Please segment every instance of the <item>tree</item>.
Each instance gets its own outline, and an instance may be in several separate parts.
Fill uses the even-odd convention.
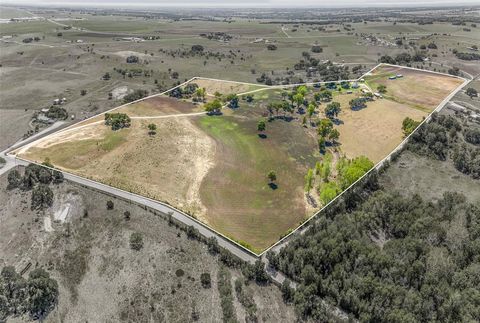
[[[108,200],[106,204],[106,206],[107,210],[111,210],[114,209],[114,205],[113,201],[109,200]]]
[[[149,135],[154,135],[156,134],[157,126],[153,123],[151,123],[147,126],[149,130],[148,134],[149,132]]]
[[[212,101],[205,104],[204,107],[206,112],[210,115],[219,114],[222,107],[222,105],[219,99],[216,99]]]
[[[377,87],[377,91],[380,93],[386,93],[387,91],[387,89],[385,85],[380,85]]]
[[[307,193],[311,193],[310,192],[313,187],[313,180],[314,178],[313,169],[309,169],[305,177],[305,190]]]
[[[478,95],[478,91],[476,89],[472,88],[468,88],[466,91],[466,93],[470,98],[477,97]]]
[[[314,104],[312,103],[310,103],[307,108],[307,113],[310,120],[311,118],[315,112],[315,108],[316,108]]]
[[[335,182],[329,182],[322,184],[320,188],[320,193],[319,195],[320,199],[324,205],[328,204],[331,201],[336,197],[340,190]]]
[[[339,131],[337,129],[333,129],[329,134],[329,136],[328,137],[330,141],[335,144],[336,142],[336,140],[338,140],[340,135]]]
[[[206,93],[206,89],[204,88],[199,88],[196,90],[196,94],[197,98],[202,100],[203,102],[205,99]]]
[[[286,303],[289,303],[293,301],[293,297],[295,292],[293,288],[289,285],[291,285],[291,283],[289,279],[285,279],[282,284],[281,286],[281,290],[283,298]]]
[[[318,128],[317,129],[318,135],[324,138],[326,138],[332,130],[333,128],[333,124],[331,120],[329,119],[321,119],[318,124]]]
[[[130,241],[130,246],[132,250],[138,251],[142,249],[144,244],[143,240],[143,236],[141,233],[137,232],[133,232],[130,236],[129,243]]]
[[[293,101],[297,104],[297,108],[301,108],[299,107],[303,104],[304,100],[304,96],[302,94],[298,93],[294,95],[292,99],[293,99]]]
[[[14,169],[10,171],[8,175],[8,184],[7,188],[10,189],[18,188],[21,184],[22,183],[22,179],[19,172],[15,169]]]
[[[209,273],[202,273],[200,277],[200,280],[203,288],[210,288],[211,286],[211,277]]]
[[[53,192],[48,185],[44,184],[40,184],[36,186],[35,186],[32,192],[32,197],[31,206],[32,210],[37,209],[43,209],[52,206],[53,202]]]
[[[263,133],[266,129],[266,124],[265,120],[261,119],[263,120],[258,121],[257,128],[257,130],[261,133]]]
[[[213,254],[216,254],[220,252],[220,247],[216,238],[212,236],[212,237],[207,238],[207,247],[209,252]]]
[[[239,107],[239,99],[237,95],[236,94],[232,94],[228,96],[227,97],[228,102],[229,100],[228,106],[233,109],[235,109]]]
[[[414,120],[408,117],[404,119],[402,123],[402,127],[404,134],[405,138],[406,137],[412,133],[418,126],[421,123],[419,122]]]
[[[268,44],[267,47],[268,50],[272,50],[272,51],[277,49],[277,46],[273,44]]]
[[[328,104],[325,109],[325,114],[328,118],[332,119],[336,118],[341,111],[341,108],[340,103],[336,102],[332,102]]]
[[[140,89],[136,89],[131,93],[127,94],[123,99],[124,103],[128,103],[131,102],[136,101],[145,97],[150,93],[146,90]],[[173,90],[172,91],[173,93]]]
[[[277,176],[275,171],[272,170],[268,172],[267,177],[271,183],[275,182],[277,180]]]
[[[366,108],[366,99],[364,98],[355,98],[351,100],[350,100],[349,104],[352,110],[357,110],[361,109]]]
[[[28,297],[28,310],[33,318],[40,319],[45,317],[56,305],[59,293],[58,288],[58,284],[54,279],[50,278],[50,274],[40,267],[32,271],[29,275],[27,291]]]

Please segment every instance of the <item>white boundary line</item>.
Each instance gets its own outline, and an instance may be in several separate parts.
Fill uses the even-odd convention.
[[[465,81],[453,91],[420,123],[416,130],[404,139],[394,150],[356,181],[340,193],[331,201],[304,221],[295,229],[259,254],[243,246],[237,242],[184,212],[169,204],[133,193],[99,182],[95,181],[61,170],[60,171],[70,176],[94,183],[97,185],[116,190],[162,205],[175,211],[191,219],[203,227],[232,243],[238,248],[245,251],[250,255],[253,255],[259,258],[270,250],[278,246],[293,234],[302,228],[319,214],[327,207],[340,197],[357,183],[370,174],[374,169],[378,169],[385,161],[390,160],[391,155],[403,147],[413,133],[424,123],[430,120],[432,113],[436,112],[442,109],[458,91],[471,81],[459,76],[455,76],[443,73],[391,64],[380,63],[357,79],[347,80],[312,82],[294,84],[270,86],[262,85],[265,86],[257,91],[280,88],[288,88],[303,85],[310,85],[331,83],[352,82],[358,81],[363,78],[377,68],[384,65],[388,66],[411,69],[427,73],[432,73],[454,77],[464,80]],[[197,79],[202,79],[242,84],[254,85],[258,86],[257,84],[216,79],[199,77],[194,77],[166,91],[145,97],[119,106],[103,112],[81,121],[82,122],[86,121],[103,114],[125,106],[139,102],[154,97],[160,96]],[[77,123],[27,144],[30,146],[34,143],[37,143],[47,138],[51,135],[60,133],[74,127],[79,123]],[[38,163],[26,160],[18,157],[7,152],[8,156],[13,157],[24,162],[45,166]],[[17,150],[24,147],[20,145]]]
[[[399,145],[394,148],[394,150],[371,168],[371,169],[353,183],[339,194],[336,197],[307,219],[299,226],[294,230],[278,241],[273,245],[268,248],[262,252],[259,256],[260,257],[267,252],[277,247],[293,234],[302,228],[308,223],[312,220],[330,205],[334,202],[355,185],[369,175],[372,171],[377,170],[382,166],[385,162],[390,160],[392,155],[403,147],[407,143],[409,139],[424,123],[429,122],[433,113],[441,110],[464,86],[468,84],[472,80],[465,80],[464,78],[464,82],[455,89],[429,114],[425,118],[417,127],[414,131],[405,138]]]

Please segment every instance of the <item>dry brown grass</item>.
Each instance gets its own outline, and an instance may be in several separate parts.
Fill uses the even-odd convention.
[[[205,88],[208,94],[212,95],[216,92],[223,94],[236,94],[249,91],[263,87],[260,85],[254,85],[244,84],[232,82],[211,80],[205,79],[197,79],[192,82],[197,84],[201,88]]]
[[[343,122],[336,127],[340,133],[341,150],[350,158],[365,155],[374,162],[378,162],[385,157],[403,140],[404,136],[402,128],[402,122],[407,117],[420,121],[429,114],[410,106],[385,99],[380,99],[367,103],[367,108],[358,111],[354,111],[349,108],[348,103],[355,95],[339,95],[334,99],[342,104],[342,111],[338,118]]]
[[[463,82],[461,79],[444,75],[403,68],[387,66],[382,66],[373,71],[372,75],[366,78],[367,81],[375,91],[378,85],[384,85],[388,88],[385,96],[399,102],[408,104],[426,111],[431,111],[437,107],[449,94]],[[390,75],[402,74],[403,78],[392,80],[388,80]]]

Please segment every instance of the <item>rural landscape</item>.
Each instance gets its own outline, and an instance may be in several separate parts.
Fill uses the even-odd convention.
[[[0,321],[93,322],[351,322],[480,321],[479,257],[480,193],[480,53],[480,6],[432,7],[331,9],[201,9],[83,8],[65,6],[0,5],[0,202]]]

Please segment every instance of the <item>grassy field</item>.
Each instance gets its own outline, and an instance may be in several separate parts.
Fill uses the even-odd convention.
[[[159,96],[121,107],[116,111],[128,114],[132,119],[131,127],[115,131],[104,125],[102,115],[80,123],[68,130],[52,135],[33,145],[17,150],[20,157],[39,162],[49,159],[56,167],[129,191],[171,204],[189,213],[217,230],[257,252],[264,250],[312,214],[323,202],[310,202],[304,193],[305,173],[325,158],[318,149],[316,122],[325,117],[324,110],[328,103],[317,103],[314,114],[306,124],[302,122],[305,114],[296,108],[289,112],[280,111],[272,115],[262,138],[257,131],[257,123],[268,115],[267,105],[272,102],[281,102],[283,94],[293,89],[262,89],[256,86],[208,80],[196,80],[196,84],[207,88],[207,93],[221,91],[225,94],[256,90],[253,94],[254,101],[249,103],[241,98],[238,109],[224,108],[221,116],[194,115],[178,117],[173,115],[196,113],[202,110],[203,106],[165,96]],[[340,158],[365,156],[373,162],[378,162],[390,153],[404,138],[402,122],[408,117],[420,122],[433,108],[429,105],[419,105],[414,99],[442,101],[440,95],[447,96],[452,84],[459,84],[456,78],[403,70],[404,78],[394,82],[408,81],[416,84],[415,93],[406,96],[400,86],[387,88],[392,98],[378,98],[367,103],[367,108],[356,111],[350,109],[349,101],[362,95],[361,89],[332,91],[334,101],[340,103],[341,109],[334,126],[340,133],[338,144],[328,148],[333,180],[338,175],[334,169]],[[367,78],[367,85],[378,84],[395,70],[388,67],[382,67]],[[418,82],[428,81],[433,85],[437,79],[447,84],[432,91],[426,88],[423,94]],[[309,87],[305,99],[313,101],[314,94],[325,89]],[[273,187],[267,178],[270,170],[276,171],[277,179]],[[155,135],[149,135],[147,127],[152,122],[158,127]]]
[[[429,112],[438,106],[442,102],[444,98],[463,82],[463,80],[449,76],[430,73],[398,67],[390,66],[381,66],[373,71],[369,77],[368,75],[365,79],[368,85],[375,91],[379,85],[384,85],[387,91],[383,96],[387,98],[400,103],[404,103],[410,106]],[[392,80],[388,78],[397,75],[403,75],[403,77]]]
[[[303,150],[304,155],[311,154],[315,149],[315,141],[301,140],[303,132],[298,125],[272,123],[269,127],[267,138],[263,139],[256,134],[256,121],[232,117],[204,117],[198,120],[202,129],[216,140],[215,165],[203,181],[200,192],[209,213],[209,222],[213,227],[235,239],[247,243],[256,251],[260,251],[272,244],[282,235],[303,220],[307,214],[303,193],[303,177],[306,171],[303,159],[308,156],[291,154],[290,145],[297,143],[296,150]],[[276,189],[270,188],[266,175],[271,169],[277,173]]]

